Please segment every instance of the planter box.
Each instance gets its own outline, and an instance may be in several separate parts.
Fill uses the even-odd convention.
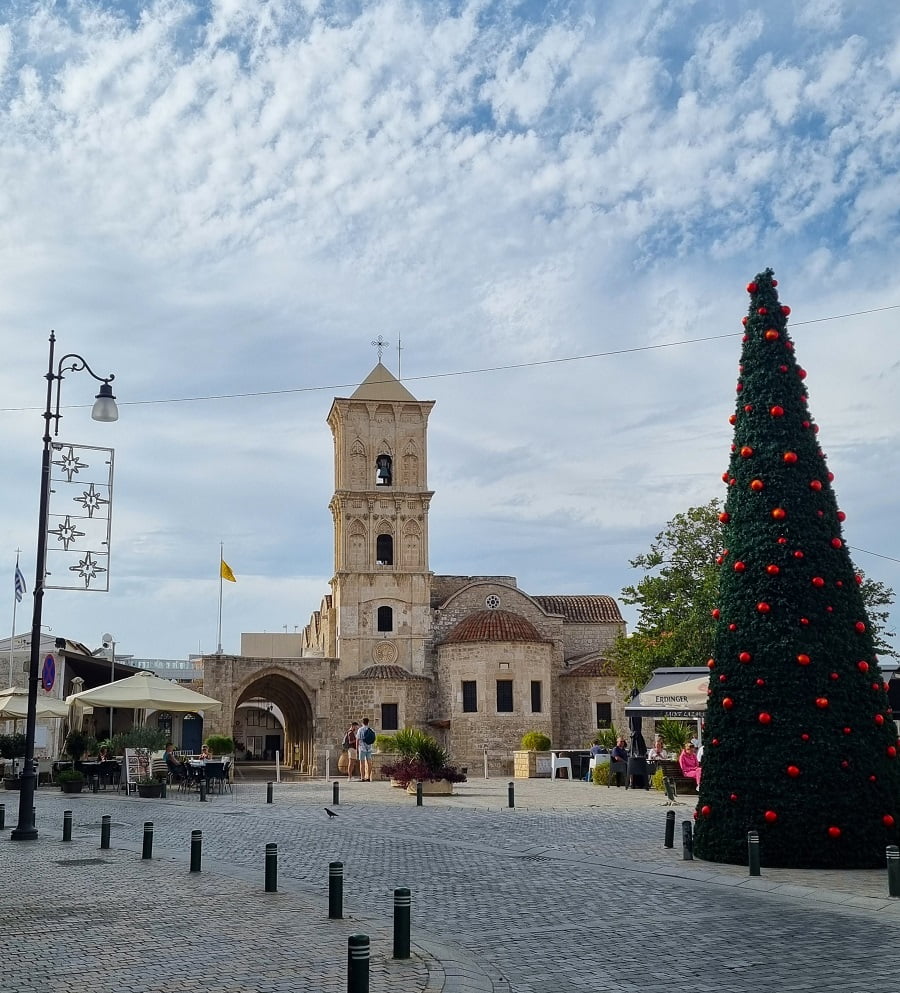
[[[447,780],[440,780],[436,781],[422,781],[422,792],[423,796],[444,796],[453,794],[453,783]],[[417,785],[416,781],[411,781],[407,787],[407,793],[413,795],[417,795]]]
[[[60,782],[59,784],[61,792],[66,793],[81,793],[83,789],[85,780],[66,781]]]
[[[514,778],[549,778],[551,766],[551,751],[525,751],[519,750],[513,752],[514,760]]]
[[[161,783],[149,784],[139,784],[137,786],[138,795],[143,798],[161,798],[164,794],[165,784]]]
[[[18,777],[4,777],[4,786],[6,790],[20,790],[22,780]]]

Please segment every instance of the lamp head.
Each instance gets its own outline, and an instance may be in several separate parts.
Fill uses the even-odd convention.
[[[97,393],[91,414],[93,420],[103,422],[114,422],[118,420],[118,409],[110,383],[107,381],[101,384],[98,394]]]
[[[104,649],[110,647],[114,641],[114,636],[107,632],[101,636]]]

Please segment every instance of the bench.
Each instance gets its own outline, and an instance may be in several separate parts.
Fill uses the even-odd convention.
[[[660,764],[663,770],[663,777],[670,779],[674,783],[677,793],[681,795],[690,794],[692,795],[697,793],[697,785],[694,779],[683,775],[680,767],[677,761],[673,760],[661,760]]]

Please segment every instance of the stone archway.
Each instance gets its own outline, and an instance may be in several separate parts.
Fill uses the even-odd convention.
[[[315,732],[314,711],[309,690],[300,679],[274,666],[259,669],[246,677],[235,689],[233,703],[235,712],[240,705],[259,699],[271,702],[280,710],[283,716],[284,749],[283,764],[309,773],[313,770]]]

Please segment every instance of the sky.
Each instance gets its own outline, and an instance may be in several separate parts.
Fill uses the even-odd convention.
[[[301,630],[327,591],[332,569],[333,440],[325,421],[333,396],[349,396],[378,360],[373,340],[388,340],[384,362],[419,399],[436,400],[429,431],[430,565],[437,574],[512,574],[530,594],[618,593],[641,575],[628,565],[675,514],[723,494],[746,283],[767,265],[774,268],[836,488],[854,561],[871,577],[900,589],[897,536],[900,272],[896,251],[900,213],[900,10],[894,0],[605,0],[444,0],[295,0],[127,3],[9,0],[0,7],[0,479],[0,558],[7,561],[11,623],[16,549],[30,593],[33,585],[49,331],[101,376],[114,372],[119,422],[99,425],[88,416],[97,385],[85,371],[65,376],[59,441],[116,450],[108,593],[47,590],[42,618],[53,633],[99,648],[104,631],[115,635],[118,654],[175,659],[217,649],[220,544],[238,582],[224,584],[222,649],[238,653],[241,632]],[[30,628],[31,596],[18,606],[17,632]]]

